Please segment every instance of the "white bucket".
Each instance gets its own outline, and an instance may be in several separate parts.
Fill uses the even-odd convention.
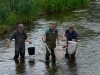
[[[77,46],[77,42],[72,41],[68,41],[68,54],[73,54],[75,51]]]
[[[57,61],[59,61],[63,59],[65,54],[65,50],[63,48],[59,47],[55,48],[54,49],[55,56]]]

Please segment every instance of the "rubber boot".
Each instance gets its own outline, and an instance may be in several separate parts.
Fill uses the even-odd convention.
[[[15,54],[14,59],[17,59],[19,56],[20,55],[16,55]]]
[[[55,55],[53,53],[52,57],[52,61],[54,64],[56,60],[55,59]]]
[[[71,59],[75,59],[76,49],[75,51],[72,55],[71,53]]]
[[[65,56],[66,58],[70,58],[68,52],[68,48],[66,48],[66,52]]]
[[[51,56],[46,54],[46,59],[45,57],[46,62],[49,62],[49,57]]]

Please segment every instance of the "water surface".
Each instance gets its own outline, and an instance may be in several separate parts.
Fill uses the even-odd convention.
[[[2,37],[0,37],[0,75],[100,75],[100,53],[100,31],[100,14],[99,16],[100,10],[100,2],[98,2],[92,1],[91,4],[90,8],[80,10],[68,11],[70,12],[66,11],[61,13],[55,13],[41,17],[34,21],[32,24],[26,25],[26,31],[28,36],[31,40],[36,49],[35,54],[34,56],[29,56],[28,53],[27,48],[29,45],[27,41],[26,44],[26,51],[25,60],[21,60],[19,57],[19,59],[15,61],[13,60],[14,52],[14,40],[12,40],[10,47],[11,48],[6,48],[5,45],[10,35],[16,28],[13,29],[7,34],[2,35]],[[41,37],[47,27],[50,27],[52,22],[56,21],[58,25],[57,28],[58,29],[60,38],[62,37],[62,33],[68,28],[68,25],[72,24],[75,28],[75,29],[78,33],[78,44],[76,54],[76,59],[74,60],[66,59],[64,58],[63,60],[59,61],[58,60],[55,64],[50,61],[50,63],[45,63],[45,47],[41,39]],[[63,44],[65,43],[62,41],[60,41],[61,46]]]

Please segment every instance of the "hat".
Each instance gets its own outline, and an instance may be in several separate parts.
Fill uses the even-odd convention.
[[[24,25],[23,24],[19,24],[18,27],[19,28],[24,28]]]

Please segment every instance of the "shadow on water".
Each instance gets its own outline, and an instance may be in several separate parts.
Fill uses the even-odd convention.
[[[68,75],[77,75],[77,66],[76,59],[69,59],[67,62],[68,69],[67,73],[68,71]]]

